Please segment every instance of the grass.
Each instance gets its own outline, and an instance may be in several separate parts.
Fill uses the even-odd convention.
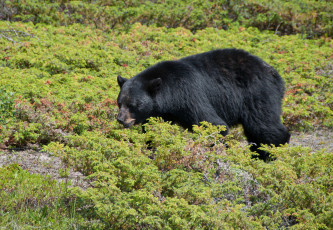
[[[48,176],[43,176],[35,174],[32,174],[20,168],[18,164],[14,163],[1,168],[0,171],[0,201],[1,205],[0,226],[1,229],[27,229],[36,227],[46,229],[61,229],[66,228],[75,229],[76,226],[82,222],[82,218],[75,212],[76,198],[69,193],[68,190],[67,185],[59,183]]]

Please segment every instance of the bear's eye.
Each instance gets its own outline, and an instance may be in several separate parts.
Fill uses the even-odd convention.
[[[139,110],[140,108],[141,106],[142,108],[143,103],[140,101],[135,101],[131,103],[127,106],[130,108],[134,110]]]
[[[129,107],[134,109],[138,107],[136,102],[132,102],[134,103],[130,103],[129,106]]]
[[[140,108],[141,106],[142,108],[143,102],[139,101],[136,103],[136,107]]]

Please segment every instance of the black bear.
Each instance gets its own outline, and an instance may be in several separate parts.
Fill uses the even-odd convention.
[[[198,125],[202,121],[207,121],[215,125],[225,125],[227,129],[223,134],[227,135],[229,127],[239,124],[243,125],[245,134],[249,143],[251,143],[251,150],[258,152],[260,159],[267,160],[270,155],[266,152],[258,150],[261,144],[272,144],[276,146],[289,142],[290,135],[280,119],[282,99],[284,94],[284,82],[276,70],[259,58],[239,49],[220,49],[186,57],[176,61],[163,61],[147,69],[130,79],[123,78],[119,75],[117,80],[121,89],[117,100],[120,111],[116,119],[125,127],[129,127],[135,124],[144,123],[148,117],[161,117],[165,120],[175,122],[191,131],[193,125]]]

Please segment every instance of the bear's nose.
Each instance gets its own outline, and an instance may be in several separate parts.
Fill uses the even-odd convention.
[[[118,122],[122,124],[124,124],[124,119],[119,116],[119,115],[118,113],[117,120]]]

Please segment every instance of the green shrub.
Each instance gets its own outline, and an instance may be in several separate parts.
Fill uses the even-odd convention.
[[[199,127],[195,127],[195,132],[191,133],[157,119],[151,119],[146,126],[147,133],[141,133],[139,129],[124,130],[119,126],[114,128],[108,137],[97,132],[86,132],[82,135],[71,136],[67,147],[52,143],[45,147],[46,151],[63,155],[70,160],[70,165],[79,170],[93,180],[93,186],[85,191],[76,191],[81,204],[90,206],[79,214],[89,213],[90,217],[102,221],[103,228],[152,228],[156,229],[223,228],[278,228],[291,227],[297,229],[331,228],[332,206],[332,180],[330,176],[333,163],[332,154],[323,150],[313,153],[308,149],[300,147],[266,147],[265,149],[275,155],[278,160],[268,163],[251,158],[251,153],[248,148],[231,137],[221,139],[220,132],[224,128],[205,123]],[[230,147],[226,150],[225,143]]]
[[[245,179],[240,174],[241,170],[230,171],[229,177],[223,185],[214,176],[218,167],[227,163],[215,164],[219,154],[216,150],[225,151],[224,144],[218,140],[224,127],[216,127],[206,123],[202,126],[197,128],[194,134],[182,130],[177,126],[162,122],[158,119],[151,119],[146,128],[147,132],[143,134],[137,130],[130,130],[114,129],[108,138],[95,132],[86,132],[82,135],[69,137],[70,147],[62,147],[57,144],[53,143],[44,148],[49,152],[65,152],[67,157],[72,161],[72,166],[83,172],[93,180],[94,187],[79,195],[80,199],[93,204],[94,209],[89,211],[97,218],[104,221],[105,227],[124,228],[146,228],[169,229],[179,228],[184,229],[209,227],[214,228],[236,226],[244,227],[249,226],[260,226],[240,211],[243,206],[244,199],[243,188],[237,186],[239,178]],[[238,213],[230,217],[224,206],[228,199],[231,205]],[[155,150],[147,150],[146,140],[151,140],[150,147]],[[200,144],[204,139],[204,145]],[[211,148],[212,143],[216,145]],[[247,218],[248,222],[242,219]]]
[[[5,137],[8,136],[8,131],[9,133],[10,128],[8,128],[8,124],[15,121],[15,115],[16,111],[15,110],[14,93],[10,91],[8,93],[4,86],[3,88],[0,88],[0,143],[4,143],[5,141]]]
[[[14,93],[12,92],[7,92],[7,90],[3,87],[4,88],[0,88],[0,123],[1,125],[5,125],[6,123],[10,122],[9,120],[14,118],[15,114],[14,101]]]
[[[195,34],[185,28],[169,28],[143,25],[139,23],[112,30],[101,30],[79,24],[60,26],[16,22],[9,25],[17,30],[35,35],[35,39],[22,37],[18,43],[4,38],[0,39],[0,77],[0,85],[5,86],[6,96],[0,95],[5,104],[1,112],[6,124],[0,130],[0,142],[6,147],[15,146],[24,147],[34,144],[42,145],[45,151],[60,157],[66,167],[61,173],[65,175],[71,166],[92,180],[91,187],[86,190],[75,188],[69,193],[61,193],[54,182],[42,183],[39,175],[32,184],[41,191],[35,199],[44,202],[43,192],[61,195],[68,203],[45,195],[57,205],[48,204],[31,211],[30,207],[22,206],[21,198],[17,198],[23,208],[4,213],[0,226],[17,223],[24,228],[46,226],[44,220],[52,222],[49,228],[82,228],[105,229],[113,228],[174,229],[274,229],[290,227],[296,229],[330,229],[332,216],[332,153],[324,150],[314,151],[308,148],[284,146],[276,148],[265,147],[277,157],[275,162],[266,163],[251,158],[249,147],[238,141],[245,139],[238,128],[230,136],[222,137],[219,132],[224,128],[204,123],[191,133],[177,126],[153,118],[146,126],[146,133],[142,133],[140,125],[126,130],[115,119],[118,110],[116,100],[119,90],[116,80],[117,74],[129,78],[148,67],[160,61],[171,60],[217,48],[239,48],[244,49],[262,58],[278,70],[286,82],[286,95],[283,102],[283,120],[290,130],[310,130],[314,128],[332,128],[332,107],[331,49],[333,40],[327,37],[316,40],[306,40],[300,35],[279,37],[270,32],[261,32],[256,28],[246,28],[237,24],[230,25],[228,31],[211,28],[197,30]],[[7,175],[20,175],[24,178],[35,178],[22,170],[7,168],[0,169],[0,179],[15,181],[17,177]],[[7,189],[1,191],[1,208],[13,203],[16,199],[8,198],[12,193]],[[8,187],[21,190],[32,188],[22,179]],[[8,216],[29,215],[30,211],[32,216],[13,221]],[[70,1],[85,10],[84,3]],[[75,20],[89,20],[78,15]],[[6,22],[0,21],[0,27],[8,26]],[[55,223],[58,217],[53,216],[60,216],[59,227]]]
[[[74,228],[78,226],[84,226],[88,221],[83,219],[76,211],[76,200],[75,196],[67,192],[66,185],[53,180],[49,176],[45,177],[40,175],[32,174],[22,169],[18,164],[16,163],[0,168],[0,227],[8,229],[17,228],[22,228],[26,229],[35,228],[63,229]]]
[[[107,33],[77,24],[67,27],[54,27],[46,24],[38,28],[28,24],[13,24],[16,29],[35,34],[40,40],[34,39],[15,45],[4,39],[0,40],[0,48],[7,51],[0,62],[1,68],[0,84],[6,86],[6,94],[13,92],[11,99],[5,99],[5,107],[11,104],[12,112],[6,109],[1,113],[6,116],[7,125],[1,130],[3,140],[9,145],[23,146],[30,141],[38,143],[48,143],[52,141],[65,141],[67,135],[75,133],[80,134],[86,131],[101,130],[106,133],[113,127],[109,124],[115,117],[117,111],[116,100],[118,87],[115,79],[117,75],[131,77],[159,61],[176,59],[189,55],[217,48],[235,47],[244,49],[262,58],[278,70],[286,82],[286,95],[284,99],[283,114],[284,123],[292,130],[309,130],[319,126],[332,127],[332,99],[330,87],[333,83],[330,77],[332,40],[325,39],[317,40],[304,40],[296,36],[279,37],[270,33],[261,33],[255,28],[232,27],[227,31],[208,28],[193,34],[184,28],[168,29],[154,26],[148,27],[136,23],[126,32],[111,31]],[[21,133],[25,128],[32,130],[33,136]],[[13,122],[16,118],[20,122]]]
[[[312,0],[300,1],[296,0],[288,1],[278,0],[270,1],[272,0],[206,1],[202,0],[188,1],[169,0],[147,1],[138,0],[134,1],[120,1],[116,0],[104,1],[100,0],[96,1],[51,1],[19,0],[17,1],[7,1],[4,5],[3,14],[2,18],[7,20],[32,21],[34,24],[39,23],[44,23],[56,25],[66,25],[76,23],[91,24],[100,29],[107,30],[118,28],[129,29],[131,25],[137,22],[148,25],[165,26],[169,28],[184,27],[194,31],[210,27],[222,28],[227,29],[232,22],[236,21],[245,26],[253,26],[263,30],[271,30],[282,34],[301,33],[310,37],[317,37],[324,35],[331,36],[333,32],[332,26],[332,4],[326,1],[319,1]]]

